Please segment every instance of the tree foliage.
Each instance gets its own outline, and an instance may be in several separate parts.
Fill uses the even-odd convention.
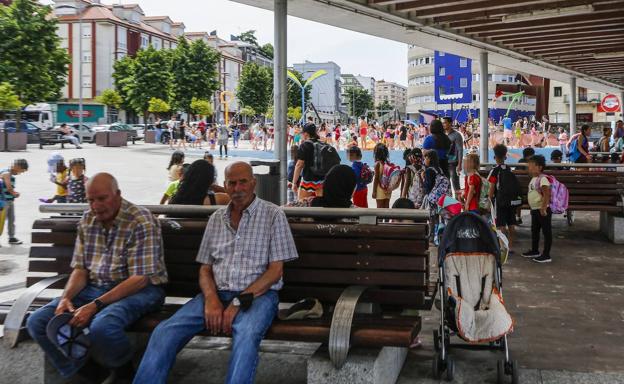
[[[163,113],[169,112],[171,109],[170,105],[164,100],[157,98],[154,97],[149,100],[148,109],[149,112],[158,114]]]
[[[100,95],[96,97],[96,101],[109,107],[120,108],[123,101],[121,95],[116,90],[112,89],[105,89]]]
[[[207,100],[211,98],[219,86],[217,68],[220,58],[220,54],[215,50],[208,46],[201,40],[193,41],[190,45],[184,37],[180,37],[177,48],[173,51],[171,70],[173,83],[172,96],[173,105],[180,110],[188,113],[192,111],[191,104],[194,98]]]
[[[299,86],[289,79],[288,82],[288,107],[301,107],[301,89]],[[311,91],[313,84],[306,86],[304,94],[306,104],[309,102],[310,98]],[[293,69],[289,70],[297,77],[301,84],[304,84],[305,82],[303,75],[299,72]]]
[[[65,49],[60,47],[60,40],[56,33],[57,27],[56,19],[50,15],[52,9],[48,6],[43,6],[34,0],[15,0],[8,6],[0,6],[0,79],[11,84],[14,93],[22,103],[27,104],[44,101],[54,101],[59,98],[61,89],[65,84],[69,59]]]
[[[246,42],[253,45],[257,47],[259,47],[259,45],[257,39],[255,35],[256,30],[248,30],[248,31],[241,33],[238,37],[240,41]]]
[[[349,111],[352,116],[361,116],[365,115],[367,110],[373,108],[373,97],[369,92],[362,88],[353,87],[348,89],[345,95],[348,105]]]
[[[395,107],[393,105],[392,106],[388,100],[384,100],[379,104],[378,104],[376,108],[381,111],[387,111],[394,110]]]
[[[254,111],[254,115],[263,115],[268,111],[269,107],[272,103],[272,98],[273,84],[272,73],[268,68],[260,66],[254,63],[248,63],[244,65],[240,78],[236,94],[241,106],[249,108]]]
[[[157,50],[150,45],[147,49],[138,51],[133,63],[130,67],[132,68],[131,76],[123,81],[124,87],[127,93],[127,100],[132,109],[139,113],[147,114],[149,106],[149,102],[152,98],[156,98],[169,101],[171,78],[168,56],[166,52]]]
[[[190,111],[195,114],[198,114],[202,116],[210,116],[214,113],[214,109],[212,103],[208,100],[204,99],[200,99],[193,97],[191,103],[190,107]]]
[[[0,111],[12,111],[17,110],[23,106],[23,104],[15,93],[12,86],[8,82],[0,83]]]
[[[290,119],[295,121],[299,121],[301,119],[302,115],[302,111],[300,106],[298,107],[288,107],[287,116]]]
[[[122,100],[121,107],[126,110],[131,110],[132,108],[129,103],[129,91],[132,85],[134,70],[134,59],[128,55],[114,62],[113,67],[114,71],[112,76],[114,81],[114,88],[120,96]]]
[[[267,43],[260,47],[261,52],[266,56],[271,59],[274,59],[274,48],[272,44],[268,43]]]

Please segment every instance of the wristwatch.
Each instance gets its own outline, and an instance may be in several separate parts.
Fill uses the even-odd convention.
[[[238,297],[235,297],[232,301],[232,305],[235,307],[240,307],[241,305],[241,303]]]
[[[98,312],[102,310],[106,305],[100,300],[99,299],[95,299],[93,302],[96,306]]]
[[[232,302],[231,302],[234,307],[238,307],[244,311],[246,310],[252,305],[254,297],[253,293],[243,293],[245,294],[240,294],[240,295],[233,298]]]

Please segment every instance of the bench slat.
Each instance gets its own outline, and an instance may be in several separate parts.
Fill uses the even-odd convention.
[[[342,253],[358,253],[365,252],[387,254],[405,254],[409,255],[422,254],[428,249],[428,242],[423,239],[410,240],[410,239],[399,240],[379,239],[370,237],[363,239],[358,239],[310,238],[295,237],[296,248],[300,252]]]
[[[345,285],[360,285],[413,286],[424,287],[427,283],[426,273],[420,272],[400,272],[378,271],[358,271],[346,270],[324,269],[311,269],[289,268],[284,275],[284,280],[285,284],[294,283],[338,284]]]
[[[374,236],[375,238],[394,239],[403,239],[407,238],[414,239],[425,239],[427,232],[427,224],[393,225],[388,225],[384,224],[380,225],[318,224],[311,224],[291,223],[290,226],[294,236],[313,237],[357,238]]]
[[[299,253],[299,258],[284,265],[287,270],[292,267],[297,268],[323,268],[346,269],[372,269],[393,270],[416,271],[428,271],[428,264],[426,255],[419,257],[415,255],[405,256],[388,256],[378,257],[374,255],[338,254],[316,253],[309,253]]]

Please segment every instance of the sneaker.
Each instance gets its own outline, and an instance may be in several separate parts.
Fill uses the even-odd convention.
[[[530,250],[522,253],[522,256],[526,258],[535,258],[540,256],[540,254],[538,251],[534,251]]]
[[[40,198],[39,199],[40,202],[49,204],[53,202],[52,199]]]
[[[549,256],[539,255],[541,256],[532,259],[532,261],[539,263],[549,263],[552,261],[550,256]]]
[[[19,245],[24,243],[20,240],[16,238],[10,238],[9,240],[9,244],[15,245]]]

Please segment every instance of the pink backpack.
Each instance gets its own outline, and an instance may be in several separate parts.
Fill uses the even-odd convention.
[[[550,175],[543,175],[542,177],[546,177],[549,181],[551,190],[550,207],[553,214],[562,214],[566,212],[568,208],[569,197],[569,193],[567,187],[563,184],[558,181],[554,176]],[[541,194],[541,189],[540,185],[541,181],[541,177],[536,180],[535,185],[535,189]]]
[[[387,191],[392,191],[396,189],[400,186],[402,175],[401,167],[389,162],[384,162],[382,170],[382,174],[380,178],[380,184],[381,188]]]

